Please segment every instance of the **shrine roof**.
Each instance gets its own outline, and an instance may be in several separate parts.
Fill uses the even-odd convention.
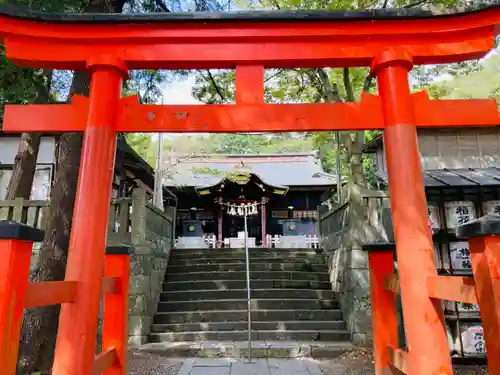
[[[363,152],[366,153],[374,153],[383,146],[383,136],[384,135],[380,134],[374,138],[370,141],[364,144],[363,148]]]
[[[188,186],[195,187],[216,185],[228,173],[237,171],[241,169],[257,176],[265,183],[272,186],[322,186],[326,188],[336,185],[335,176],[325,173],[313,153],[282,153],[280,154],[269,154],[213,155],[189,157],[190,156],[180,157],[173,161],[173,167],[166,165],[166,169],[170,171],[164,181],[165,186]]]
[[[490,186],[500,186],[500,168],[492,167],[486,168],[465,168],[451,169],[447,168],[430,170],[423,170],[424,180],[424,184],[426,188],[443,187],[467,187]],[[377,177],[386,183],[388,182],[387,174],[383,173],[377,173]]]
[[[345,21],[368,20],[388,20],[440,18],[479,12],[496,7],[500,5],[481,6],[479,5],[468,11],[452,13],[434,12],[420,9],[406,8],[359,10],[328,10],[270,11],[245,11],[223,12],[194,12],[176,13],[118,14],[66,13],[52,13],[36,11],[7,4],[0,4],[0,16],[6,16],[19,19],[49,23],[149,23],[153,22],[172,23],[199,21],[209,23],[222,22],[226,21],[231,22],[237,21],[254,22],[268,21],[272,22],[281,21],[299,22],[310,21]]]

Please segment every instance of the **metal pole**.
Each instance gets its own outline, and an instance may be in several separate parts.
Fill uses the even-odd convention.
[[[163,162],[164,164],[163,147],[163,133],[158,133],[158,146],[157,155],[155,176],[154,180],[153,203],[156,207],[160,208],[163,212],[164,209],[163,198],[163,173],[164,167]],[[163,96],[161,104],[163,105]]]
[[[247,297],[247,302],[248,324],[248,362],[251,362],[251,332],[252,334],[251,327],[251,295],[250,276],[249,257],[249,253],[247,239],[247,211],[245,206],[244,209],[244,246],[245,250],[246,270]]]
[[[341,170],[341,159],[340,138],[340,134],[339,132],[335,132],[336,152],[336,176],[337,182],[336,180],[337,186],[337,204],[339,207],[342,203],[342,191]]]
[[[156,169],[154,181],[154,186],[153,199],[154,205],[162,210],[164,209],[163,202],[163,159],[163,133],[158,133],[158,145],[157,156]]]

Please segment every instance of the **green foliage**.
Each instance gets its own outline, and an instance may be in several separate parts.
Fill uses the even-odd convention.
[[[177,155],[183,155],[187,158],[189,155],[200,156],[212,154],[240,154],[261,153],[310,152],[314,151],[314,146],[311,138],[300,134],[290,133],[274,135],[262,134],[232,134],[188,135],[181,135],[175,136],[170,139],[165,139],[163,146],[165,153],[165,158],[168,158],[168,153],[171,151]],[[143,158],[152,166],[156,166],[157,143],[150,134],[140,133],[125,134],[128,144]],[[200,170],[196,170],[197,173],[205,173],[205,171]],[[211,170],[207,172],[215,173]]]
[[[194,90],[192,95],[200,101],[209,104],[221,104],[234,102],[234,86],[235,74],[234,70],[217,70],[213,71],[202,71],[196,72]]]
[[[156,164],[157,142],[153,141],[151,135],[143,133],[130,133],[125,135],[125,138],[128,144],[144,159],[154,168]]]
[[[6,59],[4,46],[0,44],[0,124],[3,119],[3,112],[5,104],[21,104],[34,103],[39,95],[40,90],[49,90],[52,79],[52,71],[18,67]],[[13,4],[27,8],[48,11],[63,11],[61,12],[77,11],[82,4],[81,0],[17,0],[8,2],[9,4]],[[8,1],[0,0],[0,4]]]
[[[130,72],[130,80],[125,82],[125,90],[130,94],[138,93],[141,103],[148,104],[153,104],[157,102],[162,95],[161,86],[167,79],[174,79],[173,75],[163,70],[135,70]]]
[[[450,81],[442,84],[441,87],[444,94],[443,96],[447,98],[491,98],[498,99],[500,91],[500,57],[495,54],[484,63],[484,67],[473,72],[471,74],[457,77]]]
[[[447,80],[428,85],[426,88],[432,99],[478,99],[491,98],[499,101],[500,95],[500,56],[494,54],[475,70],[466,75],[458,75]]]
[[[50,87],[56,100],[60,101],[66,99],[72,79],[72,74],[68,72],[56,72],[25,68],[17,67],[5,58],[4,46],[0,46],[0,123],[3,118],[3,109],[5,104],[16,104],[33,103],[36,99],[40,86]],[[131,79],[126,82],[125,91],[129,93],[138,93],[143,103],[156,103],[161,96],[161,84],[168,80],[173,80],[180,75],[185,75],[186,72],[169,72],[162,70],[136,70],[131,72]],[[220,11],[227,7],[227,3],[216,0],[198,0],[190,1],[170,0],[128,0],[126,7],[127,11],[144,12],[185,11]],[[81,0],[0,0],[0,4],[6,2],[26,8],[50,12],[78,12],[85,8],[87,1]]]
[[[363,88],[374,93],[375,85],[366,86],[368,74],[367,69],[351,68],[347,69],[277,69],[266,70],[265,81],[265,101],[269,103],[309,103],[330,101],[359,102]],[[440,14],[475,8],[479,1],[463,0],[356,0],[241,0],[237,3],[241,8],[290,10],[309,9],[340,10],[371,9],[385,7],[400,7],[429,9]],[[378,132],[364,131],[366,132],[341,132],[339,136],[341,140],[339,148],[335,142],[336,132],[311,133],[302,137],[310,141],[318,154],[325,171],[332,172],[336,171],[337,159],[340,158],[340,174],[354,181],[360,181],[364,178],[358,174],[362,169],[368,182],[373,181],[373,161],[366,154],[362,159],[362,168],[356,168],[361,157],[363,144],[373,138]],[[450,89],[433,83],[436,77],[443,75],[454,77],[462,77],[481,71],[481,67],[477,61],[463,63],[422,67],[416,67],[411,77],[416,90],[428,86],[432,98],[447,96]],[[222,103],[234,101],[234,70],[224,70],[201,74],[197,77],[194,95],[201,101],[207,103]],[[227,147],[245,151],[256,148],[249,145],[252,141],[235,138],[233,143]],[[500,3],[500,0],[483,0],[482,3],[490,5]]]
[[[231,133],[225,134],[211,134],[209,137],[210,142],[215,145],[214,152],[222,154],[246,154],[255,152],[255,150],[260,148],[266,141],[261,135],[251,135]]]
[[[35,101],[40,86],[47,85],[47,77],[42,70],[21,68],[17,67],[5,58],[5,50],[3,46],[0,46],[0,122],[3,118],[3,109],[5,104],[19,104],[32,103]]]
[[[201,175],[199,174],[210,175],[219,176],[223,175],[223,172],[217,169],[215,169],[207,167],[192,167],[191,170],[194,174]]]

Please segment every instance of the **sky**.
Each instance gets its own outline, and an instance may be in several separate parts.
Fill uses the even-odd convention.
[[[184,79],[169,83],[162,84],[163,102],[165,104],[202,104],[195,99],[192,95],[192,89],[194,85],[195,81],[194,77],[195,76],[191,75]]]
[[[202,104],[198,101],[192,96],[192,89],[194,85],[195,81],[194,76],[190,75],[187,78],[173,82],[174,83],[163,84],[162,91],[164,104]],[[496,48],[489,53],[485,58],[486,59],[491,56],[499,53],[499,48]],[[448,79],[452,77],[437,77],[437,81],[438,80]]]
[[[161,90],[163,95],[163,104],[177,105],[184,104],[203,104],[192,96],[192,89],[195,83],[194,75],[189,75],[188,77],[183,79],[172,82],[162,84]],[[180,135],[192,135],[192,133],[183,133],[179,134],[173,133],[164,133],[164,137],[170,139]],[[158,138],[157,134],[153,134],[152,137],[155,141]],[[203,136],[208,134],[202,133]],[[159,104],[161,104],[161,98]]]

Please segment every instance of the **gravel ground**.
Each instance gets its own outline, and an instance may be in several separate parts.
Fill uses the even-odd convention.
[[[142,352],[135,350],[130,350],[128,354],[128,375],[176,375],[180,368],[183,361],[182,359],[170,358],[153,354]]]
[[[372,350],[360,349],[343,355],[331,360],[318,360],[321,369],[325,375],[374,375]],[[487,375],[487,369],[483,366],[462,366],[455,368],[455,375]]]

